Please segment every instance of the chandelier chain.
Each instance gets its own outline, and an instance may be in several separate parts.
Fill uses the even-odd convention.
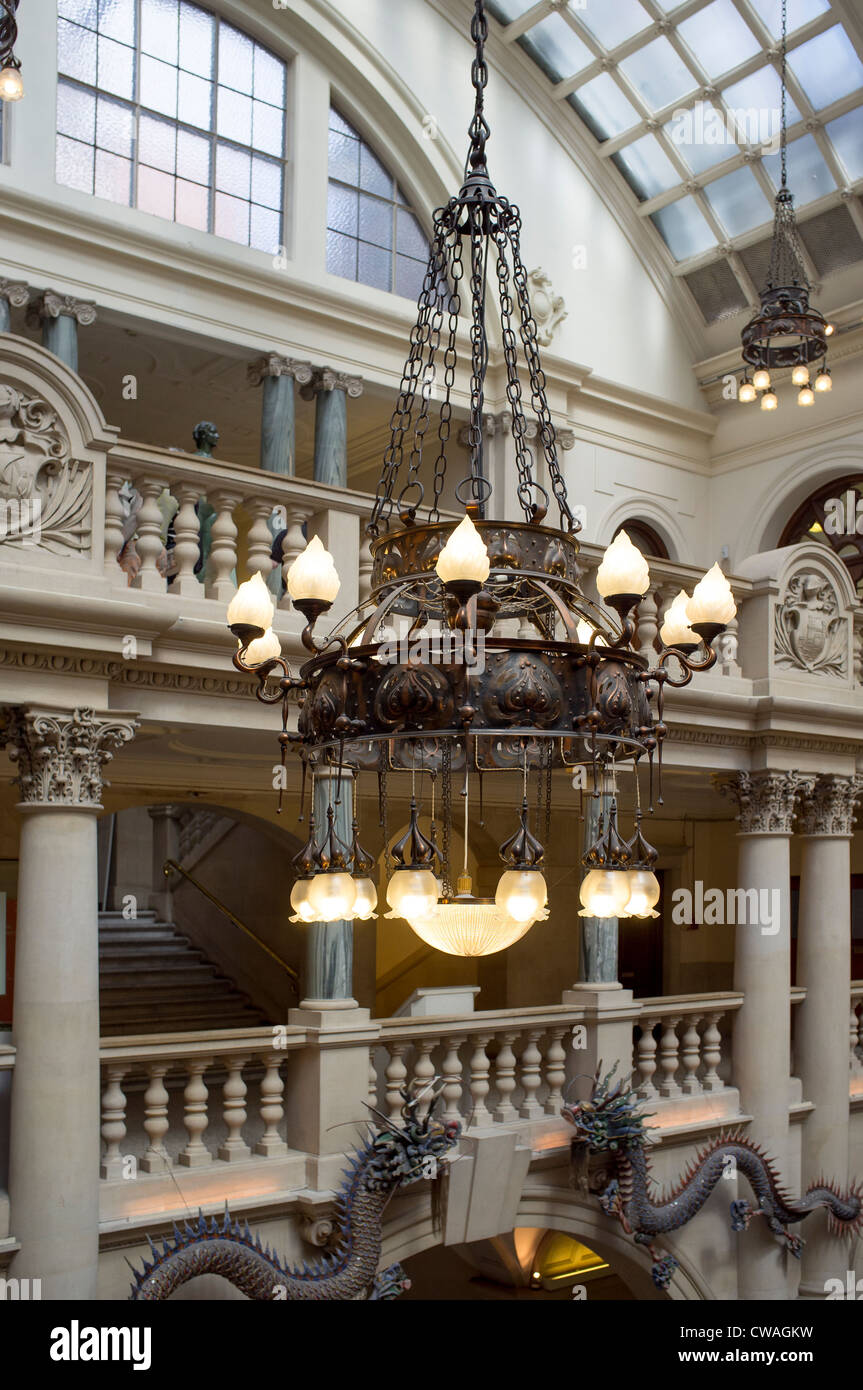
[[[484,114],[484,92],[488,82],[488,69],[484,54],[484,46],[488,36],[488,27],[485,11],[484,0],[475,0],[475,8],[470,31],[475,47],[475,55],[471,69],[471,79],[475,94],[475,110],[469,129],[470,145],[466,168],[474,172],[484,172],[486,167],[486,143],[491,132]]]
[[[484,387],[488,358],[488,343],[485,322],[485,300],[487,276],[487,243],[483,228],[480,209],[473,209],[471,232],[471,275],[470,279],[472,307],[471,342],[470,423],[468,440],[470,452],[470,489],[475,504],[482,502],[481,479],[483,475],[483,421]]]
[[[781,111],[780,134],[781,172],[781,186],[783,190],[787,188],[787,135],[786,131],[787,121],[787,0],[782,0],[781,17]]]
[[[455,380],[457,353],[456,341],[461,305],[460,284],[463,277],[462,242],[459,238],[453,247],[450,274],[448,338],[443,358],[444,374],[444,397],[439,414],[438,430],[439,450],[435,463],[433,485],[433,501],[429,517],[430,522],[437,522],[440,518],[440,500],[445,483],[447,446],[450,438],[452,413],[451,395]],[[445,275],[440,283],[445,283]]]
[[[507,241],[505,231],[499,226],[493,234],[498,249],[497,268],[500,312],[502,325],[502,343],[507,379],[506,393],[512,416],[511,432],[515,447],[518,478],[517,497],[527,520],[531,519],[533,499],[533,481],[525,441],[526,432],[521,385],[518,372],[517,349],[517,338],[512,324],[513,302],[510,290],[510,274],[505,253]]]

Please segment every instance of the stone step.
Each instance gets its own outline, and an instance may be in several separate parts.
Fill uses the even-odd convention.
[[[197,1016],[177,1018],[167,1014],[161,1014],[155,1018],[150,1014],[135,1017],[126,1015],[102,1020],[101,1033],[103,1037],[123,1037],[152,1032],[175,1033],[256,1027],[267,1021],[256,1015],[252,1017],[247,1015],[222,1013],[215,1020],[210,1010]]]
[[[100,944],[99,960],[129,959],[144,960],[163,957],[169,958],[180,957],[202,957],[203,953],[198,949],[176,939],[169,939],[165,941],[149,942],[140,942]]]

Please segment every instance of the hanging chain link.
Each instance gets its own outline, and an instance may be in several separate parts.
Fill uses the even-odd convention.
[[[526,425],[523,406],[521,384],[518,373],[518,351],[516,334],[512,324],[513,302],[510,290],[510,273],[506,257],[507,240],[505,230],[499,224],[492,233],[497,249],[497,272],[502,330],[502,341],[507,381],[506,392],[512,415],[511,432],[515,448],[518,479],[517,497],[527,520],[531,520],[533,503],[533,482],[530,457],[525,442]]]
[[[483,0],[475,0],[475,9],[471,24],[471,37],[475,45],[475,54],[471,69],[471,79],[475,93],[475,110],[469,129],[470,146],[466,168],[476,172],[483,171],[486,165],[486,143],[490,135],[490,129],[484,115],[484,91],[488,81],[488,69],[484,54],[484,46],[488,36],[488,27]]]
[[[464,272],[462,256],[463,244],[461,237],[456,236],[451,252],[450,274],[449,315],[447,345],[443,356],[444,378],[444,398],[440,408],[438,426],[439,451],[435,461],[433,491],[433,501],[429,516],[430,522],[437,522],[440,518],[439,505],[445,482],[447,446],[450,438],[452,413],[451,395],[454,384],[457,359],[456,341],[461,307],[460,285]]]
[[[781,189],[785,189],[787,185],[787,139],[786,132],[787,108],[787,0],[782,0],[781,15],[781,114],[780,143],[781,163]]]

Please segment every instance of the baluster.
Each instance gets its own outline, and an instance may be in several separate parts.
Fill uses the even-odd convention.
[[[206,598],[213,598],[221,602],[228,602],[235,592],[235,585],[232,575],[237,563],[236,541],[238,533],[233,514],[241,499],[239,494],[225,490],[215,490],[207,496],[215,511],[211,531],[211,546],[208,559],[205,592]]]
[[[368,1093],[368,1103],[376,1108],[378,1104],[378,1083],[377,1070],[375,1062],[374,1048],[371,1048],[369,1054]]]
[[[126,1097],[122,1088],[122,1084],[126,1068],[121,1065],[108,1065],[106,1073],[106,1085],[102,1098],[102,1123],[101,1132],[107,1146],[100,1165],[100,1176],[104,1179],[114,1179],[123,1177],[123,1157],[120,1151],[120,1145],[127,1134],[126,1119]]]
[[[463,1092],[463,1073],[459,1050],[464,1041],[464,1037],[452,1037],[447,1040],[446,1047],[442,1062],[442,1073],[444,1080],[442,1091],[445,1106],[441,1118],[446,1122],[461,1120],[460,1102]]]
[[[178,510],[174,518],[174,533],[175,541],[173,553],[176,573],[169,592],[184,597],[204,597],[204,590],[195,573],[195,568],[200,556],[200,521],[195,507],[201,491],[198,484],[180,482],[171,488],[178,503]]]
[[[436,1038],[420,1040],[417,1044],[417,1054],[413,1070],[413,1077],[416,1094],[420,1092],[434,1080],[435,1070],[431,1057],[431,1053],[436,1045]],[[425,1116],[429,1110],[432,1098],[432,1093],[430,1088],[428,1092],[420,1102],[417,1108],[418,1115]]]
[[[471,1112],[470,1123],[471,1127],[480,1127],[492,1123],[492,1116],[486,1106],[485,1101],[490,1089],[489,1082],[490,1062],[486,1051],[491,1035],[486,1034],[472,1038],[474,1049],[470,1059],[470,1077],[469,1086],[471,1101]]]
[[[252,519],[247,538],[247,557],[248,571],[250,576],[260,571],[266,584],[273,567],[271,556],[273,538],[267,522],[274,508],[272,502],[254,497],[244,498],[244,505]]]
[[[656,1018],[643,1017],[638,1021],[641,1031],[637,1046],[636,1068],[641,1079],[636,1091],[640,1098],[651,1100],[658,1098],[658,1092],[652,1080],[657,1068],[656,1058],[657,1044],[652,1032],[657,1022]]]
[[[541,1029],[528,1032],[528,1039],[521,1055],[521,1071],[520,1080],[524,1095],[519,1113],[522,1117],[528,1119],[536,1119],[542,1115],[542,1109],[536,1097],[536,1093],[541,1083],[541,1068],[542,1056],[537,1043],[542,1034]]]
[[[169,1126],[168,1109],[169,1095],[163,1081],[169,1065],[159,1062],[148,1064],[148,1084],[144,1094],[144,1129],[148,1137],[148,1144],[141,1159],[140,1165],[144,1172],[165,1172],[172,1166],[170,1157],[163,1141]]]
[[[208,1126],[208,1114],[207,1109],[208,1091],[203,1079],[204,1073],[212,1064],[210,1059],[197,1060],[188,1062],[188,1079],[184,1092],[184,1117],[183,1122],[189,1137],[187,1145],[179,1155],[179,1163],[184,1166],[196,1167],[209,1165],[212,1161],[212,1155],[203,1142],[201,1136]]]
[[[390,1120],[400,1121],[404,1102],[401,1089],[405,1084],[408,1073],[403,1059],[410,1045],[407,1041],[397,1041],[387,1044],[390,1056],[385,1070],[387,1113]]]
[[[681,1096],[681,1090],[675,1079],[679,1061],[679,1042],[675,1029],[680,1021],[679,1017],[664,1019],[661,1041],[659,1065],[663,1074],[659,1086],[659,1095],[664,1098],[675,1098]]]
[[[562,1040],[569,1030],[568,1026],[551,1029],[549,1033],[549,1041],[546,1053],[546,1077],[549,1088],[545,1103],[545,1114],[559,1116],[563,1101],[563,1088],[566,1078],[566,1053]]]
[[[228,1136],[218,1149],[218,1155],[222,1160],[230,1162],[245,1158],[252,1152],[242,1137],[242,1130],[248,1117],[245,1103],[247,1087],[243,1077],[243,1068],[248,1062],[248,1057],[239,1058],[231,1057],[223,1060],[228,1073],[223,1086],[223,1115],[228,1131]]]
[[[157,566],[164,549],[161,533],[163,518],[158,499],[164,488],[164,483],[158,479],[147,475],[135,479],[134,484],[142,499],[142,504],[137,516],[136,550],[141,561],[140,570],[133,580],[132,587],[150,592],[164,592],[166,588],[166,579]]]
[[[519,1034],[507,1033],[503,1035],[495,1065],[495,1084],[498,1097],[498,1102],[493,1116],[497,1122],[507,1122],[517,1119],[518,1115],[511,1098],[516,1088],[516,1058],[511,1046]]]
[[[705,1071],[702,1081],[702,1088],[705,1093],[715,1092],[723,1089],[723,1083],[718,1074],[718,1067],[721,1061],[721,1035],[718,1024],[723,1015],[719,1013],[706,1014],[706,1025],[703,1035],[702,1048]]]
[[[267,1157],[271,1157],[288,1153],[288,1146],[279,1133],[278,1127],[284,1115],[283,1103],[284,1083],[281,1073],[281,1054],[274,1050],[265,1058],[265,1072],[260,1084],[260,1098],[259,1113],[265,1125],[265,1131],[255,1146],[255,1153]]]
[[[684,1095],[699,1095],[703,1090],[696,1074],[700,1064],[701,1041],[697,1026],[701,1019],[700,1014],[685,1018],[685,1028],[681,1048],[681,1058],[684,1074],[681,1088]]]
[[[118,557],[123,545],[123,525],[124,513],[119,491],[125,481],[124,474],[108,470],[106,477],[105,518],[104,541],[104,573],[111,583],[126,586],[128,576],[119,568]]]
[[[291,608],[292,602],[287,591],[287,576],[289,568],[298,555],[304,550],[306,543],[302,528],[311,513],[308,509],[291,504],[286,523],[286,532],[282,542],[282,568],[286,591],[281,601],[281,607]]]

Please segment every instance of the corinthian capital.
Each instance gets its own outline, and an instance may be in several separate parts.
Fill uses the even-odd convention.
[[[87,326],[95,322],[97,315],[95,301],[84,301],[69,295],[63,295],[47,288],[42,294],[32,301],[28,315],[28,320],[37,322],[44,318],[57,318],[63,315],[73,317],[80,326]]]
[[[310,382],[302,387],[301,394],[304,399],[311,400],[320,392],[338,390],[343,391],[349,398],[357,398],[363,394],[363,380],[359,377],[346,374],[327,367],[323,367],[313,372]]]
[[[844,776],[831,774],[817,776],[814,788],[803,797],[798,828],[803,835],[842,838],[850,837],[853,832],[857,803],[863,795],[863,775]]]
[[[248,383],[253,386],[261,385],[266,378],[284,376],[293,378],[301,385],[311,383],[313,375],[313,369],[310,363],[300,361],[274,353],[269,353],[249,364],[247,370]]]
[[[0,732],[0,741],[6,744],[10,758],[18,767],[17,781],[24,805],[77,806],[99,811],[103,786],[109,785],[102,775],[103,766],[113,757],[114,750],[131,740],[139,723],[134,716],[115,717],[109,714],[98,714],[89,708],[75,708],[72,712],[12,707],[4,711]]]
[[[754,772],[739,772],[727,779],[717,777],[715,784],[718,791],[734,800],[738,807],[737,818],[741,834],[761,834],[790,835],[799,799],[811,792],[816,780],[815,776],[793,771],[758,770]]]

